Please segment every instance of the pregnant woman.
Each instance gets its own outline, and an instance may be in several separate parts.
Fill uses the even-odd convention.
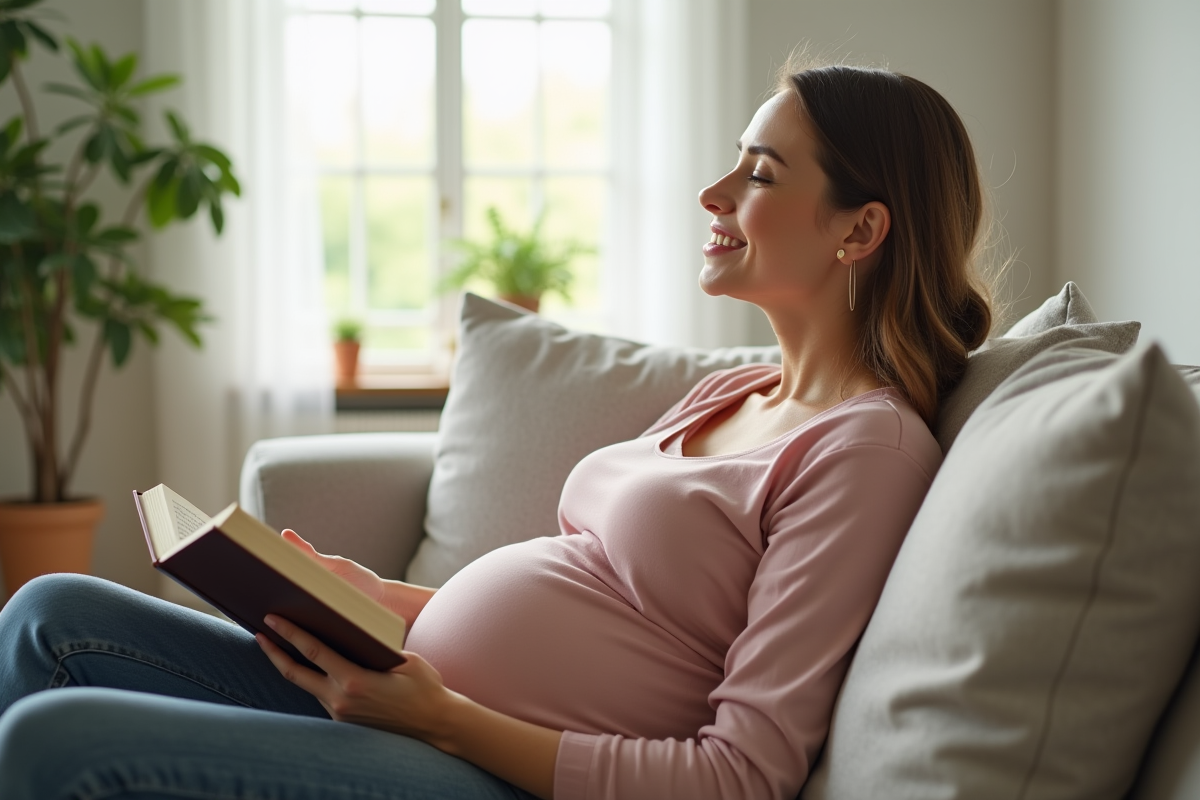
[[[835,696],[902,540],[942,459],[927,425],[991,326],[991,309],[972,267],[982,218],[982,196],[974,155],[962,122],[942,97],[918,80],[889,72],[840,66],[784,72],[778,92],[759,109],[740,140],[735,168],[699,194],[712,223],[699,282],[705,292],[752,302],[766,313],[782,348],[782,365],[748,365],[708,375],[641,437],[591,453],[570,472],[558,507],[562,534],[505,547],[476,560],[437,591],[385,579],[350,561],[318,554],[293,531],[285,538],[407,619],[409,661],[385,674],[348,663],[285,619],[265,620],[321,670],[300,666],[267,640],[223,622],[90,577],[50,576],[28,583],[0,613],[0,796],[7,800],[67,798],[647,798],[795,798],[826,735]]]

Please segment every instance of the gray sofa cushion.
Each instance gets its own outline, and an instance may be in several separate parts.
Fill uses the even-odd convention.
[[[651,346],[615,338],[573,331],[520,309],[468,294],[463,299],[459,353],[441,423],[427,505],[426,534],[406,575],[410,582],[437,587],[472,560],[503,545],[558,533],[557,504],[566,476],[582,457],[601,447],[638,436],[707,373],[745,363],[780,360],[778,347],[732,348],[711,351]]]
[[[826,750],[802,797],[821,798],[1119,799],[1127,792],[1153,727],[1186,665],[1200,621],[1200,406],[1156,345],[1143,346],[1121,357],[1066,344],[1044,351],[1012,375],[978,409],[947,456],[897,558],[839,697]]]

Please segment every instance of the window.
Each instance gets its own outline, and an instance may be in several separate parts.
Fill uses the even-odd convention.
[[[439,276],[453,264],[452,238],[484,236],[487,207],[495,205],[510,224],[527,229],[542,212],[547,239],[577,241],[597,248],[597,254],[577,258],[572,303],[548,296],[542,309],[550,317],[570,314],[572,324],[602,329],[604,230],[612,189],[610,146],[611,25],[609,0],[298,0],[288,24],[289,72],[304,86],[305,117],[317,174],[327,304],[331,317],[354,316],[365,322],[365,367],[377,370],[427,369],[443,364],[454,333],[455,299],[438,291]]]

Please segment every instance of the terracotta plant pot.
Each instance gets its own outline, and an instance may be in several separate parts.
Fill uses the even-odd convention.
[[[338,386],[351,387],[357,385],[358,363],[360,348],[360,342],[353,340],[339,340],[334,343],[336,366],[336,381]]]
[[[57,503],[0,502],[0,559],[5,591],[10,598],[24,583],[40,575],[61,572],[89,573],[94,531],[104,512],[103,503],[98,498]]]
[[[508,303],[521,307],[534,313],[538,312],[540,304],[540,298],[536,296],[500,294],[500,299]]]

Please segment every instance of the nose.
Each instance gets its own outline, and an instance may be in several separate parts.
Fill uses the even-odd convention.
[[[721,215],[731,213],[734,208],[734,203],[730,194],[723,187],[728,174],[720,180],[702,189],[698,196],[699,203],[706,211],[714,215]]]

